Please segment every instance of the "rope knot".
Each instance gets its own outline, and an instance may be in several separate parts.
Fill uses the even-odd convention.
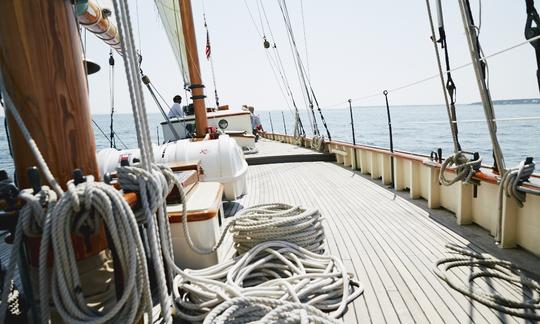
[[[30,189],[21,191],[18,197],[25,202],[25,205],[21,208],[19,221],[21,221],[25,235],[31,237],[36,237],[41,235],[43,227],[43,224],[47,210],[51,210],[53,208],[57,198],[56,193],[46,186],[43,186],[39,192],[34,195]]]
[[[142,198],[145,198],[147,204],[151,214],[155,214],[158,209],[163,206],[165,200],[173,185],[172,179],[174,175],[168,167],[162,165],[152,164],[152,173],[139,167],[127,166],[117,168],[118,178],[120,185],[124,191],[138,192]],[[137,210],[135,214],[139,223],[146,221],[146,210]]]
[[[470,183],[472,178],[475,174],[480,168],[482,160],[479,156],[471,161],[464,152],[459,151],[446,158],[441,167],[439,178],[440,183],[446,186],[449,186],[459,181]],[[450,180],[446,177],[445,173],[447,169],[453,167],[456,172],[456,177]]]

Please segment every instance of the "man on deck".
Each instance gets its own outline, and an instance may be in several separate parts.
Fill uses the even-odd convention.
[[[185,116],[184,112],[181,105],[182,99],[181,95],[176,95],[173,99],[173,104],[170,109],[168,116],[170,118],[181,118]]]
[[[262,125],[260,119],[260,117],[254,114],[254,107],[252,106],[248,106],[247,108],[250,113],[251,122],[253,131],[253,133],[256,137],[256,141],[258,141],[259,135],[258,136],[259,131],[263,131]]]

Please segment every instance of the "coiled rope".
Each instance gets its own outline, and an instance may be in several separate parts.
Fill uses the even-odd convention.
[[[105,183],[94,183],[92,175],[87,177],[87,182],[75,186],[73,182],[68,183],[68,191],[64,192],[54,177],[5,88],[2,74],[0,72],[0,89],[4,95],[7,110],[12,114],[42,172],[54,191],[45,186],[36,196],[27,191],[21,191],[20,198],[26,202],[20,211],[5,283],[9,283],[13,277],[23,238],[23,234],[27,236],[41,235],[39,258],[39,295],[41,302],[41,321],[48,323],[50,316],[49,293],[52,292],[53,304],[64,321],[70,323],[103,323],[109,321],[122,321],[133,322],[141,318],[143,312],[151,319],[152,303],[149,286],[145,254],[133,213],[121,193]],[[122,296],[113,307],[104,313],[97,311],[86,304],[82,290],[71,236],[72,228],[80,232],[83,226],[91,231],[99,228],[102,221],[110,233],[113,246],[118,252],[118,258],[124,277],[124,288]],[[49,247],[52,247],[55,264],[53,268],[52,280],[49,279],[47,266]],[[0,323],[4,323],[6,302],[0,305]],[[1,300],[7,300],[9,290],[4,286]],[[57,203],[57,194],[60,198]]]
[[[156,211],[162,253],[171,275],[174,276],[172,288],[177,316],[186,321],[202,321],[211,310],[223,302],[236,297],[263,297],[308,304],[324,311],[336,310],[335,317],[341,316],[346,309],[346,305],[362,293],[363,289],[354,281],[339,259],[334,257],[315,253],[289,242],[279,241],[263,242],[248,250],[248,246],[254,245],[258,240],[242,240],[241,245],[247,252],[236,258],[205,269],[197,270],[184,270],[175,265],[172,255],[172,243],[169,223],[166,212],[166,196],[175,184],[179,187],[183,208],[183,222],[189,246],[200,252],[211,253],[222,243],[223,236],[211,251],[200,251],[190,240],[187,228],[187,213],[183,189],[170,169],[164,166],[157,166],[165,177],[147,177],[144,182],[157,182],[145,188],[162,188],[168,184],[168,188],[158,202],[149,202],[150,198],[158,195],[144,194],[140,195],[143,206],[159,206]],[[294,234],[288,233],[282,225],[289,223],[296,224],[298,228],[311,227],[321,221],[319,216],[309,211],[281,204],[255,206],[246,210],[238,218],[244,227],[239,227],[239,237],[246,238],[247,233],[261,234],[262,224],[253,224],[253,217],[259,214],[263,220],[274,225],[260,240],[272,239],[271,235],[294,238]],[[311,233],[315,243],[307,244],[314,250],[320,251],[322,247],[321,236],[317,231]],[[304,221],[310,217],[315,219],[311,222]]]
[[[68,323],[99,323],[124,321],[130,323],[138,321],[145,312],[150,319],[152,315],[152,303],[148,279],[148,272],[143,244],[139,234],[138,226],[130,207],[119,191],[104,183],[93,182],[93,176],[87,176],[87,181],[76,186],[73,182],[68,182],[68,191],[62,197],[50,214],[50,221],[46,223],[43,235],[43,240],[51,239],[54,256],[51,290],[56,309],[64,321]],[[105,224],[110,235],[112,244],[118,256],[115,261],[119,263],[123,276],[124,285],[122,295],[114,306],[104,314],[97,313],[94,309],[90,308],[82,297],[81,284],[77,268],[71,236],[72,227],[75,233],[81,232],[85,225],[97,231],[101,220]],[[46,251],[40,254],[40,267],[46,268]],[[40,275],[40,287],[46,287],[48,283],[42,281],[47,279]],[[47,234],[51,235],[55,239],[48,238]],[[42,301],[42,308],[47,305]],[[50,233],[47,225],[50,224]]]
[[[315,135],[311,140],[311,148],[317,151],[320,151],[323,147],[324,141],[324,137],[319,135]]]
[[[503,198],[504,196],[515,199],[516,202],[521,209],[526,199],[526,193],[519,191],[518,187],[524,180],[529,178],[535,172],[535,163],[531,163],[527,164],[524,160],[517,167],[508,169],[506,173],[500,178],[498,200],[499,204],[498,211],[498,220],[495,238],[497,242],[501,241],[503,213]]]
[[[312,252],[319,253],[324,253],[324,231],[322,223],[323,218],[318,210],[312,209],[305,209],[299,206],[293,206],[281,203],[262,204],[243,209],[227,225],[223,230],[217,243],[210,250],[203,250],[195,245],[189,232],[186,205],[182,203],[182,224],[187,243],[192,250],[199,254],[209,254],[215,252],[222,244],[228,232],[233,236],[234,246],[239,254],[243,254],[261,242],[270,241],[286,241],[294,243]],[[163,166],[158,166],[168,182],[170,192],[173,185],[178,188],[182,202],[186,201],[185,193],[181,184],[170,168]]]
[[[205,319],[203,324],[221,324],[228,323],[232,324],[241,323],[249,323],[254,322],[263,324],[268,323],[310,323],[333,324],[342,323],[339,321],[330,317],[325,313],[310,305],[284,301],[269,298],[247,297],[241,297],[228,300],[212,310]]]
[[[540,320],[540,314],[536,313],[540,308],[540,283],[527,277],[524,269],[517,266],[507,261],[498,260],[487,254],[481,254],[464,247],[449,242],[446,247],[451,256],[438,260],[434,271],[436,275],[454,289],[471,298],[487,306],[499,311],[510,315],[535,321]],[[513,300],[506,297],[493,291],[487,292],[476,287],[473,284],[476,279],[488,279],[491,278],[505,281],[513,286],[521,287],[531,292],[530,298],[526,300]],[[450,279],[449,275],[449,271],[459,267],[464,267],[468,269],[476,269],[471,271],[466,284],[454,279]]]
[[[274,240],[291,242],[309,251],[320,254],[324,253],[324,241],[325,237],[322,222],[323,218],[317,209],[304,209],[299,206],[293,206],[281,203],[272,203],[270,204],[261,204],[247,208],[239,212],[226,228],[222,236],[228,231],[232,233],[235,248],[240,255],[246,252],[260,243],[266,241]]]
[[[44,212],[41,203],[47,199],[52,207],[56,199],[56,195],[46,187],[43,187],[41,191],[36,195],[32,195],[29,190],[20,191],[19,198],[25,202],[19,213],[19,217],[15,231],[13,244],[5,274],[0,307],[0,323],[4,323],[8,305],[7,301],[9,296],[11,283],[14,277],[15,272],[19,256],[19,252],[22,244],[23,234],[33,236],[41,231],[32,224],[37,223],[40,229],[44,218],[43,216]]]
[[[68,323],[104,323],[110,321],[136,322],[145,312],[151,318],[152,305],[144,250],[135,218],[128,204],[117,190],[107,184],[94,182],[92,176],[87,176],[87,181],[76,186],[72,181],[68,183],[68,190],[56,202],[56,194],[46,186],[38,194],[32,195],[27,189],[19,195],[26,202],[20,211],[15,234],[15,239],[8,268],[8,279],[12,279],[23,236],[41,236],[39,256],[39,294],[41,309],[41,321],[48,324],[51,314],[49,302],[51,296],[56,310],[61,318]],[[112,243],[118,255],[117,261],[123,274],[124,286],[122,295],[114,306],[104,312],[97,311],[94,307],[89,307],[84,297],[71,236],[72,231],[80,234],[87,229],[91,232],[99,230],[104,223],[110,235]],[[54,256],[54,264],[50,277],[48,271],[48,263],[49,249]],[[6,315],[0,307],[1,316]]]
[[[480,167],[482,159],[480,157],[476,160],[471,160],[462,152],[458,151],[458,152],[446,158],[441,167],[439,178],[440,183],[446,186],[449,186],[459,181],[469,182],[475,174],[477,169]],[[448,179],[445,174],[448,168],[452,168],[450,167],[454,167],[456,171],[456,177],[452,179]]]
[[[352,275],[348,274],[340,260],[332,256],[316,254],[288,242],[279,241],[263,242],[242,256],[221,264],[200,270],[186,270],[174,279],[173,291],[178,309],[179,317],[189,321],[201,321],[206,317],[210,310],[223,302],[235,297],[261,297],[284,301],[307,304],[323,311],[337,311],[332,315],[336,318],[341,316],[346,310],[346,305],[357,297],[363,292],[363,288],[359,284],[352,280]]]

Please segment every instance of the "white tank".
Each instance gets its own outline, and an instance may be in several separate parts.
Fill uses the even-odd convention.
[[[202,181],[214,181],[224,184],[224,200],[233,200],[245,194],[247,189],[246,182],[246,174],[248,166],[241,149],[234,140],[227,135],[222,135],[216,140],[203,140],[199,141],[183,140],[172,142],[159,146],[154,146],[153,150],[156,162],[160,163],[184,161],[194,161],[199,160],[204,173],[202,177]],[[119,151],[115,149],[108,148],[98,152],[97,159],[101,176],[108,172],[112,172],[119,166],[122,159],[126,159],[132,164],[134,159],[140,160],[140,153],[138,149],[127,150]]]

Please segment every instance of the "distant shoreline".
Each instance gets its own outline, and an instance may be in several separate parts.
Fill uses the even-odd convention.
[[[497,100],[493,100],[493,104],[496,105],[510,105],[531,104],[540,104],[540,98],[531,98],[527,99],[511,99]],[[483,103],[479,102],[475,102],[470,104],[471,105],[479,105]]]

